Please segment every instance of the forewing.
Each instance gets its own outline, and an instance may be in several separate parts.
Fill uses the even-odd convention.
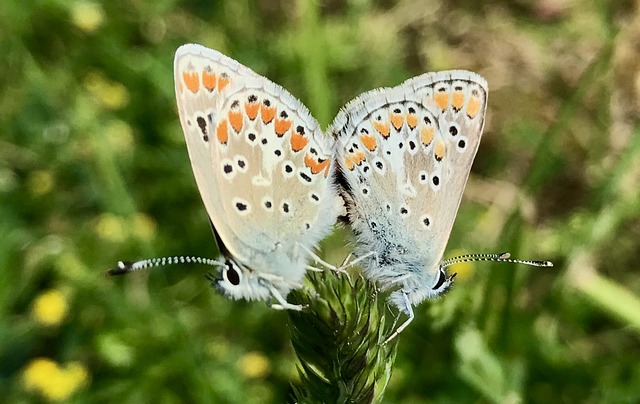
[[[442,257],[453,226],[471,168],[481,140],[484,126],[488,95],[488,86],[485,79],[474,72],[455,70],[435,73],[428,73],[408,80],[401,85],[405,90],[417,93],[420,97],[422,104],[438,111],[438,131],[445,145],[441,161],[439,161],[437,143],[434,152],[435,159],[431,160],[435,172],[441,171],[438,187],[433,182],[433,176],[430,185],[431,191],[427,199],[430,203],[426,205],[423,213],[433,219],[433,224],[430,230],[434,235],[435,250],[438,261]]]
[[[222,204],[226,220],[237,239],[250,244],[252,250],[267,251],[276,248],[278,244],[294,244],[299,241],[311,247],[328,232],[335,219],[335,195],[329,183],[331,170],[330,145],[323,137],[317,123],[301,103],[279,86],[264,79],[246,81],[241,85],[230,88],[226,98],[219,105],[220,117],[215,127],[217,145],[213,153],[213,169],[216,173],[221,193],[226,196]]]
[[[219,194],[212,169],[211,150],[216,145],[212,143],[212,137],[216,134],[208,132],[208,128],[216,122],[218,113],[216,109],[218,101],[223,97],[222,93],[232,83],[242,78],[259,77],[256,73],[232,59],[214,50],[195,44],[187,44],[179,47],[175,54],[174,65],[174,76],[175,90],[180,119],[193,171],[202,199],[210,218],[214,217],[219,209]],[[213,224],[218,230],[218,222]]]

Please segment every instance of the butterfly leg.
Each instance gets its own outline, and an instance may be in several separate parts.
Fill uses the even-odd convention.
[[[320,264],[325,267],[332,271],[347,275],[348,276],[346,270],[337,267],[325,261],[321,258],[315,253],[307,247],[300,243],[297,245],[302,249],[312,258],[314,262]],[[307,265],[307,269],[318,272],[323,271],[319,268],[313,267],[314,266]]]
[[[352,266],[357,264],[363,260],[369,257],[373,256],[376,261],[377,264],[378,260],[377,251],[371,251],[367,253],[349,262],[349,261],[353,255],[353,253],[349,253],[341,265],[338,269],[340,269],[344,270],[344,269]]]
[[[414,314],[413,309],[406,293],[403,293],[405,307],[400,309],[402,313],[403,312],[407,313],[408,319],[395,330],[383,343],[383,345],[388,343],[396,337],[412,322],[414,318]]]
[[[306,269],[309,270],[313,272],[323,272],[323,270],[319,268],[315,267],[311,265],[306,265]]]
[[[353,255],[353,252],[350,252],[345,258],[340,266],[341,268],[345,267],[345,266],[349,261]]]
[[[271,304],[270,307],[277,310],[290,310],[301,311],[305,307],[301,305],[295,305],[288,302],[286,300],[274,287],[270,287],[270,291],[272,295],[278,303],[276,304]]]
[[[353,257],[353,253],[349,253],[345,258],[342,263],[339,267],[330,264],[323,260],[314,253],[305,247],[301,245],[302,248],[318,263],[320,263],[331,270],[339,273],[344,274],[349,278],[349,275],[346,269],[357,264],[363,260],[369,257],[373,256],[377,264],[378,260],[377,251],[371,251],[362,256],[352,260],[350,259]],[[321,272],[321,269],[307,264],[306,269],[317,272]]]

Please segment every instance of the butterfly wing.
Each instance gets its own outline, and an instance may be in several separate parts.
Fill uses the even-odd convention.
[[[184,45],[177,50],[175,60],[175,81],[180,117],[198,187],[208,213],[219,237],[232,257],[245,266],[264,274],[271,273],[296,285],[304,275],[306,257],[298,246],[314,247],[331,229],[336,217],[336,192],[330,183],[332,143],[325,138],[306,108],[286,90],[222,54],[198,45]]]
[[[487,97],[487,82],[475,73],[460,71],[429,73],[409,80],[397,87],[370,91],[349,102],[338,115],[330,129],[336,138],[335,153],[339,168],[338,178],[346,202],[349,219],[358,241],[356,251],[359,256],[375,250],[378,259],[365,261],[364,273],[386,288],[390,288],[399,281],[412,277],[419,278],[424,287],[436,281],[437,267],[446,246],[469,172],[481,138]]]
[[[214,109],[225,88],[231,83],[242,77],[259,77],[256,73],[232,59],[214,50],[195,44],[187,44],[180,47],[176,53],[174,63],[174,75],[175,89],[180,118],[194,175],[204,203],[210,216],[213,209],[211,191],[211,177],[213,173],[209,170],[211,157],[209,137],[213,134],[201,132],[200,125],[205,126],[209,117],[201,115],[201,111]]]
[[[437,246],[434,252],[439,262],[442,257],[453,226],[471,168],[481,140],[484,126],[488,92],[488,86],[485,79],[473,72],[455,70],[435,73],[428,73],[408,80],[401,85],[407,91],[412,91],[420,96],[422,104],[435,109],[438,120],[438,137],[433,150],[433,157],[430,161],[431,171],[440,177],[436,186],[433,173],[429,184],[433,197],[428,197],[430,202],[424,209],[422,219],[433,219],[430,228]],[[416,231],[427,225],[418,221]],[[444,148],[439,147],[439,141],[444,143]],[[420,176],[414,169],[413,177]]]

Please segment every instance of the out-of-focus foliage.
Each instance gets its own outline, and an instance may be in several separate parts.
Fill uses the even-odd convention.
[[[490,86],[488,118],[484,136],[449,245],[464,252],[511,252],[514,257],[553,260],[553,270],[481,262],[461,269],[454,289],[444,297],[417,307],[415,322],[399,337],[397,358],[384,400],[391,403],[448,402],[632,402],[640,400],[640,137],[638,122],[640,103],[640,6],[631,2],[581,2],[568,0],[496,1],[341,0],[319,1],[40,1],[0,1],[0,397],[6,402],[53,400],[72,402],[283,402],[290,398],[297,374],[286,315],[259,303],[231,302],[213,293],[203,277],[208,268],[178,266],[109,280],[103,272],[119,260],[180,253],[213,256],[217,254],[191,171],[174,104],[172,64],[174,50],[182,43],[197,42],[215,48],[279,83],[301,99],[324,127],[343,103],[371,87],[395,85],[425,71],[464,67],[484,75]],[[348,232],[341,228],[323,244],[323,256],[336,264],[348,253]]]

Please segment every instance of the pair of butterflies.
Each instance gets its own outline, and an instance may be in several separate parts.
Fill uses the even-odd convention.
[[[412,306],[449,288],[455,275],[447,276],[445,268],[452,261],[441,261],[481,137],[487,103],[487,82],[477,74],[465,71],[450,71],[422,74],[395,87],[371,90],[357,97],[342,108],[325,135],[307,109],[286,90],[223,54],[199,45],[189,44],[180,47],[175,54],[174,75],[178,109],[195,178],[223,256],[222,261],[185,257],[145,260],[132,263],[121,262],[112,273],[123,273],[145,267],[185,261],[206,263],[219,267],[220,275],[210,278],[214,287],[231,299],[276,301],[275,308],[302,309],[285,301],[288,291],[301,287],[310,259],[336,269],[320,260],[313,250],[331,231],[337,219],[344,211],[356,238],[354,253],[363,268],[364,275],[385,290],[391,290],[390,301],[410,317],[396,332],[401,331],[413,318]],[[494,260],[510,261],[508,254],[491,256]]]

